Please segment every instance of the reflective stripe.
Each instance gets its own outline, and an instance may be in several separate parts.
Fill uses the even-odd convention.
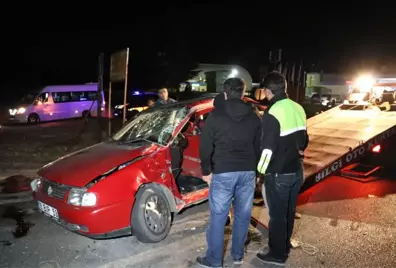
[[[287,131],[282,131],[280,132],[280,136],[286,136],[298,131],[305,130],[308,128],[305,126],[299,126],[301,127],[297,127],[293,129],[291,129]]]
[[[266,171],[270,162],[272,155],[272,151],[268,149],[264,149],[262,152],[260,160],[257,167],[257,171],[262,174],[265,174]]]
[[[188,156],[183,156],[183,159],[186,159],[192,161],[201,163],[200,162],[202,161],[198,158],[196,158]]]
[[[269,114],[273,115],[278,121],[280,125],[280,136],[286,136],[302,130],[306,130],[306,115],[304,110],[301,105],[289,99],[284,99],[279,101],[272,105],[269,111]]]

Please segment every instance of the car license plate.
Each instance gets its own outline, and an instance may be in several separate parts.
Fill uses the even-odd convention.
[[[39,210],[45,214],[46,215],[52,217],[56,219],[59,219],[59,217],[57,209],[50,206],[40,201],[38,201],[38,206]]]

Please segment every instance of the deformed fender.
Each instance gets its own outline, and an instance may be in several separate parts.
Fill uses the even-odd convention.
[[[178,211],[176,205],[175,199],[174,196],[170,190],[166,187],[160,184],[156,183],[147,183],[140,185],[140,186],[136,192],[137,195],[137,192],[144,188],[149,187],[153,188],[164,193],[168,201],[172,212],[176,212]]]

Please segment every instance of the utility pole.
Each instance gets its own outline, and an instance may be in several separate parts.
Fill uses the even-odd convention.
[[[277,64],[278,70],[281,74],[282,70],[282,49],[278,49],[278,59]]]
[[[303,68],[302,64],[303,64],[301,59],[300,62],[300,63],[297,76],[297,91],[296,95],[297,93],[296,101],[299,102],[300,96],[300,85],[302,73],[302,66]]]
[[[111,121],[111,117],[110,113],[111,109],[112,87],[112,82],[124,82],[124,92],[123,121],[123,125],[126,120],[126,111],[127,91],[128,75],[129,53],[129,47],[120,51],[111,54],[110,72],[109,87],[108,109],[109,109],[108,133],[108,135],[111,136],[112,130]]]
[[[98,63],[98,80],[97,99],[97,111],[98,131],[98,142],[102,142],[102,119],[101,121],[102,114],[102,110],[103,98],[102,100],[103,92],[103,83],[104,63],[104,54],[100,52]]]
[[[269,67],[270,65],[269,71],[273,71],[276,70],[280,72],[282,72],[282,49],[278,49],[277,52],[277,58],[275,61],[273,58],[273,53],[271,49],[269,52]]]

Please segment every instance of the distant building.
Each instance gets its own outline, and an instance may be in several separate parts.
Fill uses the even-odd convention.
[[[348,79],[345,76],[337,74],[315,73],[306,73],[306,82],[305,95],[308,99],[315,93],[321,93],[339,95],[343,99],[347,97],[349,89],[347,82]]]
[[[253,85],[252,78],[250,74],[247,70],[242,67],[238,65],[229,65],[207,64],[199,64],[197,68],[191,71],[193,72],[197,72],[197,75],[193,78],[187,81],[191,86],[191,91],[198,91],[219,92],[223,91],[223,85],[226,79],[233,77],[239,77],[245,80],[247,87],[247,91],[251,91]],[[181,93],[185,90],[187,83],[182,83],[180,89]]]

